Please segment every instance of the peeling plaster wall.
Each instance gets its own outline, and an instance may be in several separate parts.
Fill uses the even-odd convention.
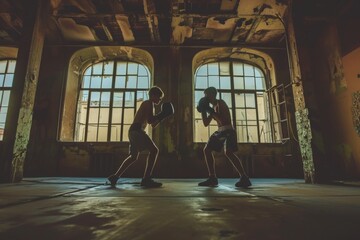
[[[326,22],[315,22],[311,26],[298,24],[297,29],[306,29],[306,32],[298,31],[299,40],[298,40],[300,52],[299,53],[302,70],[302,78],[304,85],[304,93],[309,112],[309,117],[311,124],[312,138],[312,145],[314,156],[314,161],[317,172],[317,176],[320,181],[327,181],[335,179],[350,179],[359,178],[360,174],[359,168],[360,162],[359,146],[360,142],[360,138],[357,134],[355,129],[353,115],[359,112],[353,104],[353,98],[360,89],[360,85],[358,77],[358,61],[360,56],[359,49],[352,52],[343,57],[341,55],[340,38],[342,37],[338,33],[338,29],[335,24]]]
[[[344,125],[342,142],[346,143],[347,148],[343,148],[343,150],[341,153],[345,160],[346,170],[351,173],[358,177],[360,176],[360,131],[359,133],[360,125],[360,97],[359,99],[360,91],[360,82],[359,75],[360,71],[359,67],[358,62],[360,58],[360,48],[358,48],[351,52],[342,58],[344,69],[344,76],[346,80],[347,84],[347,90],[344,94],[347,96],[340,103],[340,109],[343,109],[343,114],[337,115],[342,118],[340,122]]]
[[[29,150],[26,175],[31,176],[47,175],[52,176],[99,176],[104,177],[116,170],[128,153],[128,143],[79,143],[68,141],[72,136],[71,132],[63,131],[65,126],[60,124],[65,117],[62,108],[66,101],[75,101],[73,97],[64,95],[68,88],[77,88],[75,83],[79,72],[92,62],[78,57],[87,53],[91,58],[111,56],[112,47],[107,47],[84,49],[68,47],[45,47],[41,70],[38,95],[36,101],[40,111],[34,113],[35,119],[32,134],[32,143]],[[153,84],[161,87],[165,93],[164,101],[173,101],[176,114],[165,121],[152,131],[152,138],[160,149],[158,164],[153,175],[157,177],[207,177],[207,172],[202,153],[205,143],[193,144],[193,59],[205,49],[203,48],[159,47],[146,47],[138,50],[148,53],[154,63],[139,60],[152,70]],[[296,144],[239,144],[239,155],[243,160],[245,167],[251,176],[258,177],[302,177],[301,159],[296,155]],[[242,57],[246,60],[250,60],[254,54],[261,55],[251,60],[257,61],[257,65],[264,66],[269,63],[269,68],[273,68],[272,75],[276,73],[277,81],[287,83],[289,79],[288,63],[285,49],[274,49],[261,52],[250,49],[242,49],[247,53]],[[217,161],[217,172],[220,177],[237,177],[236,173],[223,154],[215,154]],[[142,155],[140,160],[130,167],[124,176],[129,177],[142,177],[146,156]],[[221,50],[238,57],[235,49],[230,48]],[[50,110],[45,122],[42,118],[46,111],[41,109],[46,109]],[[295,152],[294,157],[285,157],[291,151]],[[100,164],[106,165],[106,169],[101,170]],[[212,59],[204,55],[206,59],[204,63]],[[67,63],[76,61],[73,66]],[[45,97],[47,104],[42,104]],[[269,58],[264,61],[262,57]],[[136,51],[131,52],[136,55]],[[118,56],[113,54],[114,58]],[[200,60],[197,65],[201,64]]]

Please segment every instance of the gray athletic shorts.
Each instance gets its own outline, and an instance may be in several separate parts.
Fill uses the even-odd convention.
[[[129,141],[130,141],[129,150],[129,154],[134,155],[138,154],[140,152],[145,150],[149,150],[155,147],[155,145],[154,143],[144,130],[140,129],[134,129],[136,130],[130,129],[128,133]]]

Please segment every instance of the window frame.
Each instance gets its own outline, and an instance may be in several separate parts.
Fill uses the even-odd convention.
[[[239,135],[237,129],[240,126],[244,126],[248,133],[248,127],[256,127],[257,135],[257,141],[249,141],[249,138],[245,141],[241,141],[239,136],[237,136],[237,143],[248,143],[252,144],[261,143],[268,143],[272,144],[275,143],[273,133],[274,131],[272,122],[274,121],[271,112],[270,103],[267,98],[264,114],[266,110],[270,122],[267,128],[271,131],[268,135],[264,134],[265,142],[261,136],[261,119],[259,119],[259,106],[258,102],[259,92],[263,97],[267,97],[268,81],[268,77],[264,70],[255,63],[244,60],[228,58],[224,58],[217,61],[208,62],[198,66],[193,77],[194,77],[194,98],[193,96],[194,105],[193,114],[194,112],[193,130],[193,143],[206,143],[207,140],[201,142],[196,135],[197,134],[196,121],[200,121],[202,126],[202,118],[196,117],[197,113],[196,108],[197,99],[196,94],[199,91],[203,92],[205,89],[195,87],[199,69],[205,65],[217,63],[218,67],[218,72],[216,76],[229,76],[230,80],[230,89],[224,89],[217,87],[218,92],[217,99],[223,99],[222,94],[226,93],[230,94],[231,102],[231,106],[229,106],[232,124]],[[250,125],[247,116],[245,119],[245,125],[238,125],[239,118],[236,115],[236,109],[242,109],[246,112],[249,108],[255,110],[256,119],[250,121],[256,121],[256,125]],[[244,100],[244,107],[240,107],[238,103],[236,106],[235,94],[249,94],[253,95],[255,107],[248,107],[246,104],[246,100]],[[245,73],[244,65],[250,65],[253,69],[253,75],[249,76],[254,78],[254,89],[245,88],[245,77],[248,77]],[[228,62],[229,66],[229,75],[221,75],[220,70],[220,62]],[[242,64],[242,75],[234,75],[234,68],[233,64],[236,62]],[[235,77],[239,77],[243,78],[244,88],[242,89],[235,89]],[[212,120],[207,130],[208,138],[214,132],[214,128],[217,129],[217,124]],[[263,89],[256,89],[256,78],[262,78]],[[209,76],[213,76],[207,71],[206,77],[207,79],[207,86],[211,86],[209,83]],[[257,77],[255,72],[256,70],[260,71],[262,76],[261,77]],[[246,134],[247,138],[251,135]],[[221,81],[219,78],[219,84]]]
[[[73,136],[74,142],[86,142],[84,143],[94,142],[98,143],[105,142],[109,143],[116,142],[121,142],[126,143],[130,141],[128,139],[124,139],[127,135],[126,126],[130,127],[131,123],[124,123],[125,113],[124,115],[126,109],[133,109],[133,113],[135,117],[136,112],[140,106],[137,101],[138,93],[142,92],[145,100],[149,99],[148,94],[151,84],[151,76],[150,71],[147,66],[141,63],[134,61],[123,59],[112,59],[110,60],[105,60],[96,62],[83,69],[82,73],[79,77],[79,85],[77,93],[77,103],[75,121],[73,132]],[[79,109],[80,100],[79,98],[82,91],[88,91],[88,96],[86,102],[86,119],[85,121],[84,136],[82,140],[77,130],[79,123]],[[127,87],[127,86],[116,88],[115,84],[117,76],[125,76],[125,85],[129,76],[143,77],[147,77],[147,88],[143,87],[138,88],[138,84],[139,79],[136,80],[137,86],[135,87]],[[98,77],[111,76],[111,87],[102,89],[101,84],[103,80],[101,80],[100,87],[94,88],[89,87],[85,89],[83,86],[84,76],[94,77],[92,76]],[[89,113],[91,108],[99,109],[98,118],[98,122],[93,124],[97,125],[96,132],[96,140],[89,140],[88,136],[89,120]],[[107,128],[107,136],[105,141],[99,140],[99,129],[101,128],[100,115],[101,109],[103,109],[108,107],[108,115],[107,122],[105,124]],[[86,75],[86,71],[90,68],[99,63],[102,63],[102,74],[93,74],[93,69],[91,69],[90,75]],[[121,109],[121,122],[114,125],[112,115],[115,108]],[[91,93],[98,92],[100,96],[98,106],[91,106]],[[120,140],[114,139],[113,141],[111,132],[114,126],[120,126]],[[101,106],[101,101],[102,93],[106,93],[108,92],[110,96],[108,105],[104,107]],[[113,62],[113,69],[111,74],[104,74],[104,63]],[[122,93],[121,107],[114,106],[114,101],[115,93]],[[126,63],[126,74],[117,73],[117,63]],[[128,73],[129,63],[137,64],[137,73]],[[127,94],[133,94],[133,101],[130,107],[125,105]],[[139,75],[139,67],[141,65],[145,70],[147,75]]]
[[[4,75],[4,80],[1,86],[0,87],[0,92],[2,93],[0,96],[0,110],[1,110],[3,102],[4,93],[5,91],[9,91],[8,103],[6,107],[7,107],[7,110],[5,116],[3,132],[0,136],[1,136],[0,141],[1,143],[4,139],[4,136],[6,131],[7,119],[9,108],[11,94],[13,89],[15,72],[17,61],[17,59],[15,58],[2,58],[1,60],[0,58],[0,62],[2,62],[6,61],[5,73],[0,73]],[[13,78],[12,80],[11,87],[7,87],[3,86],[5,83],[6,75],[9,74],[13,74]],[[15,63],[14,67],[14,71],[10,73],[8,73],[9,63],[10,61],[14,61]]]

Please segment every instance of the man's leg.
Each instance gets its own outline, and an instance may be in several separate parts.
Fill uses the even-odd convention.
[[[150,151],[150,152],[146,161],[146,165],[145,167],[144,174],[143,178],[141,182],[141,186],[151,188],[161,187],[162,185],[162,183],[154,181],[151,177],[156,163],[159,151],[155,144],[151,141],[151,147],[149,147]]]
[[[228,159],[231,163],[239,175],[239,177],[246,176],[247,176],[240,159],[239,158],[234,152],[235,151],[229,150],[225,150],[225,154]]]
[[[153,147],[151,149],[146,161],[146,165],[145,167],[144,174],[143,178],[151,178],[153,172],[157,159],[159,151],[157,147],[154,144]]]
[[[206,163],[209,175],[209,177],[208,179],[204,181],[199,183],[198,186],[211,186],[213,187],[218,185],[218,181],[216,176],[215,167],[215,160],[213,156],[211,148],[210,148],[207,143],[203,151],[204,153],[205,163]]]
[[[137,154],[130,154],[123,162],[120,166],[115,174],[118,177],[122,176],[123,173],[127,170],[129,166],[133,164],[138,159],[139,153],[135,153]]]
[[[110,183],[110,185],[114,187],[116,185],[117,181],[122,174],[126,171],[129,166],[131,165],[138,159],[139,153],[135,153],[137,154],[130,154],[122,163],[118,169],[115,174],[109,176],[108,179]]]
[[[212,151],[209,147],[210,146],[206,145],[203,151],[204,152],[205,162],[206,163],[209,175],[211,178],[211,176],[216,177],[215,166],[215,160],[213,156]]]
[[[227,149],[225,152],[226,157],[227,157],[235,169],[238,173],[240,178],[238,182],[234,185],[237,187],[241,187],[246,188],[252,185],[244,169],[240,159],[237,157],[233,150],[231,150]]]

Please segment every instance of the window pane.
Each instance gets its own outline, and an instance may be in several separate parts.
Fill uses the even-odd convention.
[[[259,68],[255,67],[254,69],[255,75],[255,77],[263,77],[264,76],[262,72]]]
[[[124,111],[124,124],[131,124],[133,122],[134,118],[134,109],[132,108],[125,108]]]
[[[8,67],[8,68],[7,72],[10,73],[14,73],[15,72],[16,60],[9,60]]]
[[[125,107],[135,107],[135,93],[133,92],[126,92],[125,95]]]
[[[147,70],[143,65],[139,64],[138,75],[141,76],[148,76],[149,75]]]
[[[87,137],[87,141],[96,141],[97,139],[97,125],[93,125],[89,124],[88,127]]]
[[[208,72],[209,74],[207,75],[219,75],[219,67],[218,63],[209,63],[208,66]]]
[[[125,62],[117,62],[116,74],[119,75],[126,75],[127,63]]]
[[[93,67],[93,73],[91,74],[98,75],[102,75],[102,69],[103,71],[102,67],[103,69],[103,64],[102,62],[100,63],[94,64]]]
[[[129,62],[128,65],[128,74],[132,74],[134,75],[136,74],[137,76],[138,70],[138,65],[137,63],[133,63]]]
[[[231,79],[228,75],[227,77],[223,76],[221,77],[220,78],[220,88],[223,89],[231,89]]]
[[[5,78],[4,87],[12,87],[13,82],[14,74],[6,74]]]
[[[129,141],[128,135],[128,131],[130,127],[130,125],[124,125],[123,128],[122,137],[122,141]]]
[[[113,61],[109,61],[111,62],[104,63],[104,74],[107,75],[113,75],[114,62]]]
[[[124,76],[117,76],[115,80],[115,88],[125,88],[126,77]]]
[[[9,102],[10,95],[10,91],[9,90],[5,90],[4,92],[3,90],[3,96],[1,104],[2,108],[4,106],[8,106]]]
[[[236,107],[239,107],[244,108],[245,106],[245,95],[243,94],[235,94],[235,101]]]
[[[254,94],[246,94],[246,107],[249,108],[255,108],[255,98]]]
[[[203,91],[195,91],[195,106],[197,106],[197,104],[202,97],[204,97],[204,95]]]
[[[82,88],[89,88],[90,86],[90,78],[91,80],[90,76],[85,76],[84,75],[83,80]]]
[[[79,97],[79,101],[84,102],[86,102],[87,103],[89,95],[89,91],[80,91]]]
[[[90,76],[92,73],[92,66],[91,66],[87,68],[84,73],[85,76]]]
[[[207,65],[201,65],[203,66],[199,67],[196,73],[197,76],[207,76]]]
[[[4,82],[5,78],[5,74],[0,74],[0,87],[3,87]]]
[[[244,64],[244,75],[247,76],[254,76],[254,67],[250,65],[246,64]]]
[[[146,89],[149,88],[149,79],[146,75],[146,77],[138,77],[138,88],[142,88]]]
[[[244,109],[238,109],[237,107],[236,112],[236,119],[238,123],[239,121],[240,125],[242,125],[246,124],[246,110]]]
[[[195,80],[195,88],[204,89],[206,89],[208,86],[208,81],[207,79],[209,78],[205,77],[196,77]]]
[[[256,78],[256,89],[261,90],[265,90],[264,86],[265,86],[264,82],[264,78]]]
[[[247,109],[246,111],[246,115],[248,120],[257,120],[256,111],[256,109]]]
[[[120,141],[121,127],[120,125],[112,125],[111,130],[111,141]]]
[[[126,88],[136,88],[137,82],[137,76],[128,76],[127,81],[128,79]]]
[[[220,75],[230,75],[230,66],[229,62],[220,62]]]
[[[257,126],[249,126],[248,129],[249,141],[252,142],[257,142],[259,141],[258,136]]]
[[[242,77],[234,77],[234,89],[242,89],[246,88],[244,86],[244,78]]]
[[[5,73],[6,72],[6,68],[7,62],[6,60],[4,61],[0,61],[0,73]]]
[[[195,120],[195,128],[196,130],[194,136],[195,134],[195,141],[198,142],[205,142],[207,141],[209,137],[208,132],[208,128],[204,127],[202,120]]]
[[[113,107],[122,107],[123,105],[123,92],[115,92],[114,94],[113,103]]]
[[[122,123],[122,108],[113,108],[112,111],[112,123],[114,124],[118,124]]]
[[[246,142],[248,141],[247,134],[247,130],[246,126],[242,126],[238,121],[237,123],[237,127],[236,127],[238,142]]]
[[[99,121],[99,108],[90,108],[89,113],[89,118],[88,122],[91,123],[98,123]]]
[[[247,89],[254,90],[255,88],[255,81],[254,77],[245,77],[245,89]]]
[[[231,93],[221,93],[221,99],[225,101],[229,108],[232,108]]]
[[[98,131],[98,141],[107,141],[108,129],[107,123],[106,125],[100,125]]]
[[[99,106],[100,100],[100,92],[93,92],[91,93],[90,106],[93,107]]]
[[[259,120],[262,120],[266,118],[265,114],[265,110],[264,103],[265,100],[263,95],[257,95],[257,105]]]
[[[100,110],[99,123],[108,123],[109,121],[109,108],[101,108]]]
[[[1,107],[0,112],[0,123],[4,124],[6,120],[6,116],[8,107]]]
[[[101,76],[92,76],[91,79],[91,88],[100,88],[101,86]]]
[[[102,88],[112,88],[112,76],[103,76],[102,83]]]
[[[217,76],[209,76],[209,87],[216,87],[214,88],[219,89],[220,85],[219,87],[219,77]]]
[[[243,64],[238,62],[233,62],[233,74],[237,76],[241,76],[245,75],[243,73]]]
[[[106,107],[110,106],[110,92],[102,92],[101,97],[101,105],[102,107]]]

